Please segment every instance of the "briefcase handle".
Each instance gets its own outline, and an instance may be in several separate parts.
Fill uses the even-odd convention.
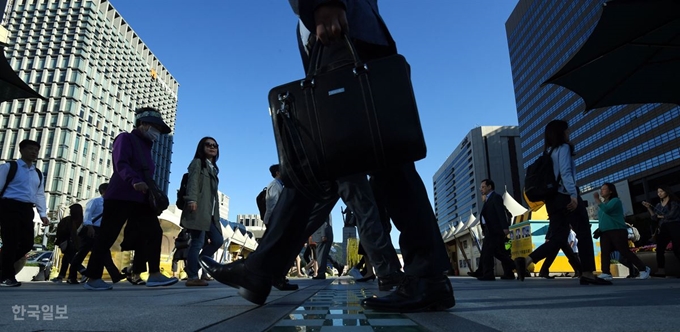
[[[326,47],[320,41],[316,41],[313,46],[310,55],[309,67],[307,73],[307,79],[310,79],[314,76],[321,72],[322,68],[320,66],[323,50]],[[354,64],[354,68],[365,68],[363,61],[359,57],[356,48],[351,40],[347,34],[343,34],[343,38],[348,50],[352,57]],[[355,72],[356,75],[356,69]]]

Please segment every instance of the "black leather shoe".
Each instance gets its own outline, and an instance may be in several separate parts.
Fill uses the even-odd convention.
[[[405,276],[403,281],[393,293],[383,297],[375,297],[367,298],[361,301],[361,305],[365,308],[377,311],[398,312],[442,311],[455,306],[455,300],[451,283],[447,277],[443,275],[438,277],[422,278],[411,276]]]
[[[500,277],[500,279],[505,280],[515,280],[516,278],[514,274],[510,275],[504,275]]]
[[[239,289],[239,295],[251,302],[260,305],[264,304],[271,290],[272,282],[270,278],[262,278],[248,272],[245,265],[245,260],[243,259],[227,264],[219,264],[210,257],[204,256],[199,259],[202,268],[207,272],[217,281],[232,287]]]
[[[394,287],[398,286],[403,281],[405,274],[401,271],[396,271],[384,277],[378,277],[379,291],[390,291]]]
[[[283,278],[278,280],[273,280],[272,285],[275,288],[282,291],[291,291],[298,290],[299,286],[296,284],[291,284],[287,279]]]
[[[518,278],[520,281],[524,281],[527,270],[526,267],[526,260],[524,257],[520,257],[515,259],[515,263],[517,272]]]

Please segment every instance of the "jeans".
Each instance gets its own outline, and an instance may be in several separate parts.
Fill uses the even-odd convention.
[[[198,279],[199,261],[199,257],[204,256],[208,256],[212,257],[215,253],[222,245],[225,242],[220,228],[216,224],[215,222],[211,222],[210,231],[193,230],[189,229],[190,238],[187,261],[186,271],[189,279]],[[211,243],[206,243],[206,235],[210,242]]]

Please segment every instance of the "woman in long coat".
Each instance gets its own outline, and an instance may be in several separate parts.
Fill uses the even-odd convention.
[[[199,256],[213,256],[224,242],[220,223],[219,204],[217,193],[218,185],[218,174],[219,170],[216,164],[219,157],[219,146],[213,137],[203,137],[197,147],[195,156],[188,168],[188,176],[185,200],[186,205],[183,209],[180,225],[188,230],[191,238],[188,251],[186,272],[188,276],[186,286],[207,286],[208,282],[199,278],[198,272],[199,268]]]

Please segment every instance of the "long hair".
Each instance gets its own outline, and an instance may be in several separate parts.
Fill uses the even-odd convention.
[[[669,198],[669,201],[673,201],[680,202],[680,200],[677,195],[675,195],[671,188],[668,186],[662,185],[664,186],[658,186],[657,189],[661,189],[662,190],[666,193]]]
[[[613,183],[606,182],[602,185],[607,187],[611,193],[609,197],[609,200],[613,199],[611,198],[615,198],[619,197],[616,187]]]
[[[81,205],[79,204],[74,204],[70,206],[69,205],[69,209],[72,222],[79,226],[83,222],[84,218],[83,209]]]
[[[217,142],[214,138],[205,136],[201,139],[198,144],[194,158],[196,159],[200,159],[202,164],[202,167],[206,167],[206,161],[207,157],[205,153],[205,146],[204,146],[207,140],[213,140],[216,144]],[[219,170],[219,169],[216,163],[219,158],[219,149],[218,147],[217,152],[217,153],[212,162],[216,170],[216,174]]]
[[[566,143],[570,146],[570,151],[571,155],[574,155],[574,146],[566,140],[565,133],[569,126],[567,122],[563,120],[556,119],[551,121],[547,124],[545,128],[544,139],[544,150],[546,151],[550,148],[554,149]]]

